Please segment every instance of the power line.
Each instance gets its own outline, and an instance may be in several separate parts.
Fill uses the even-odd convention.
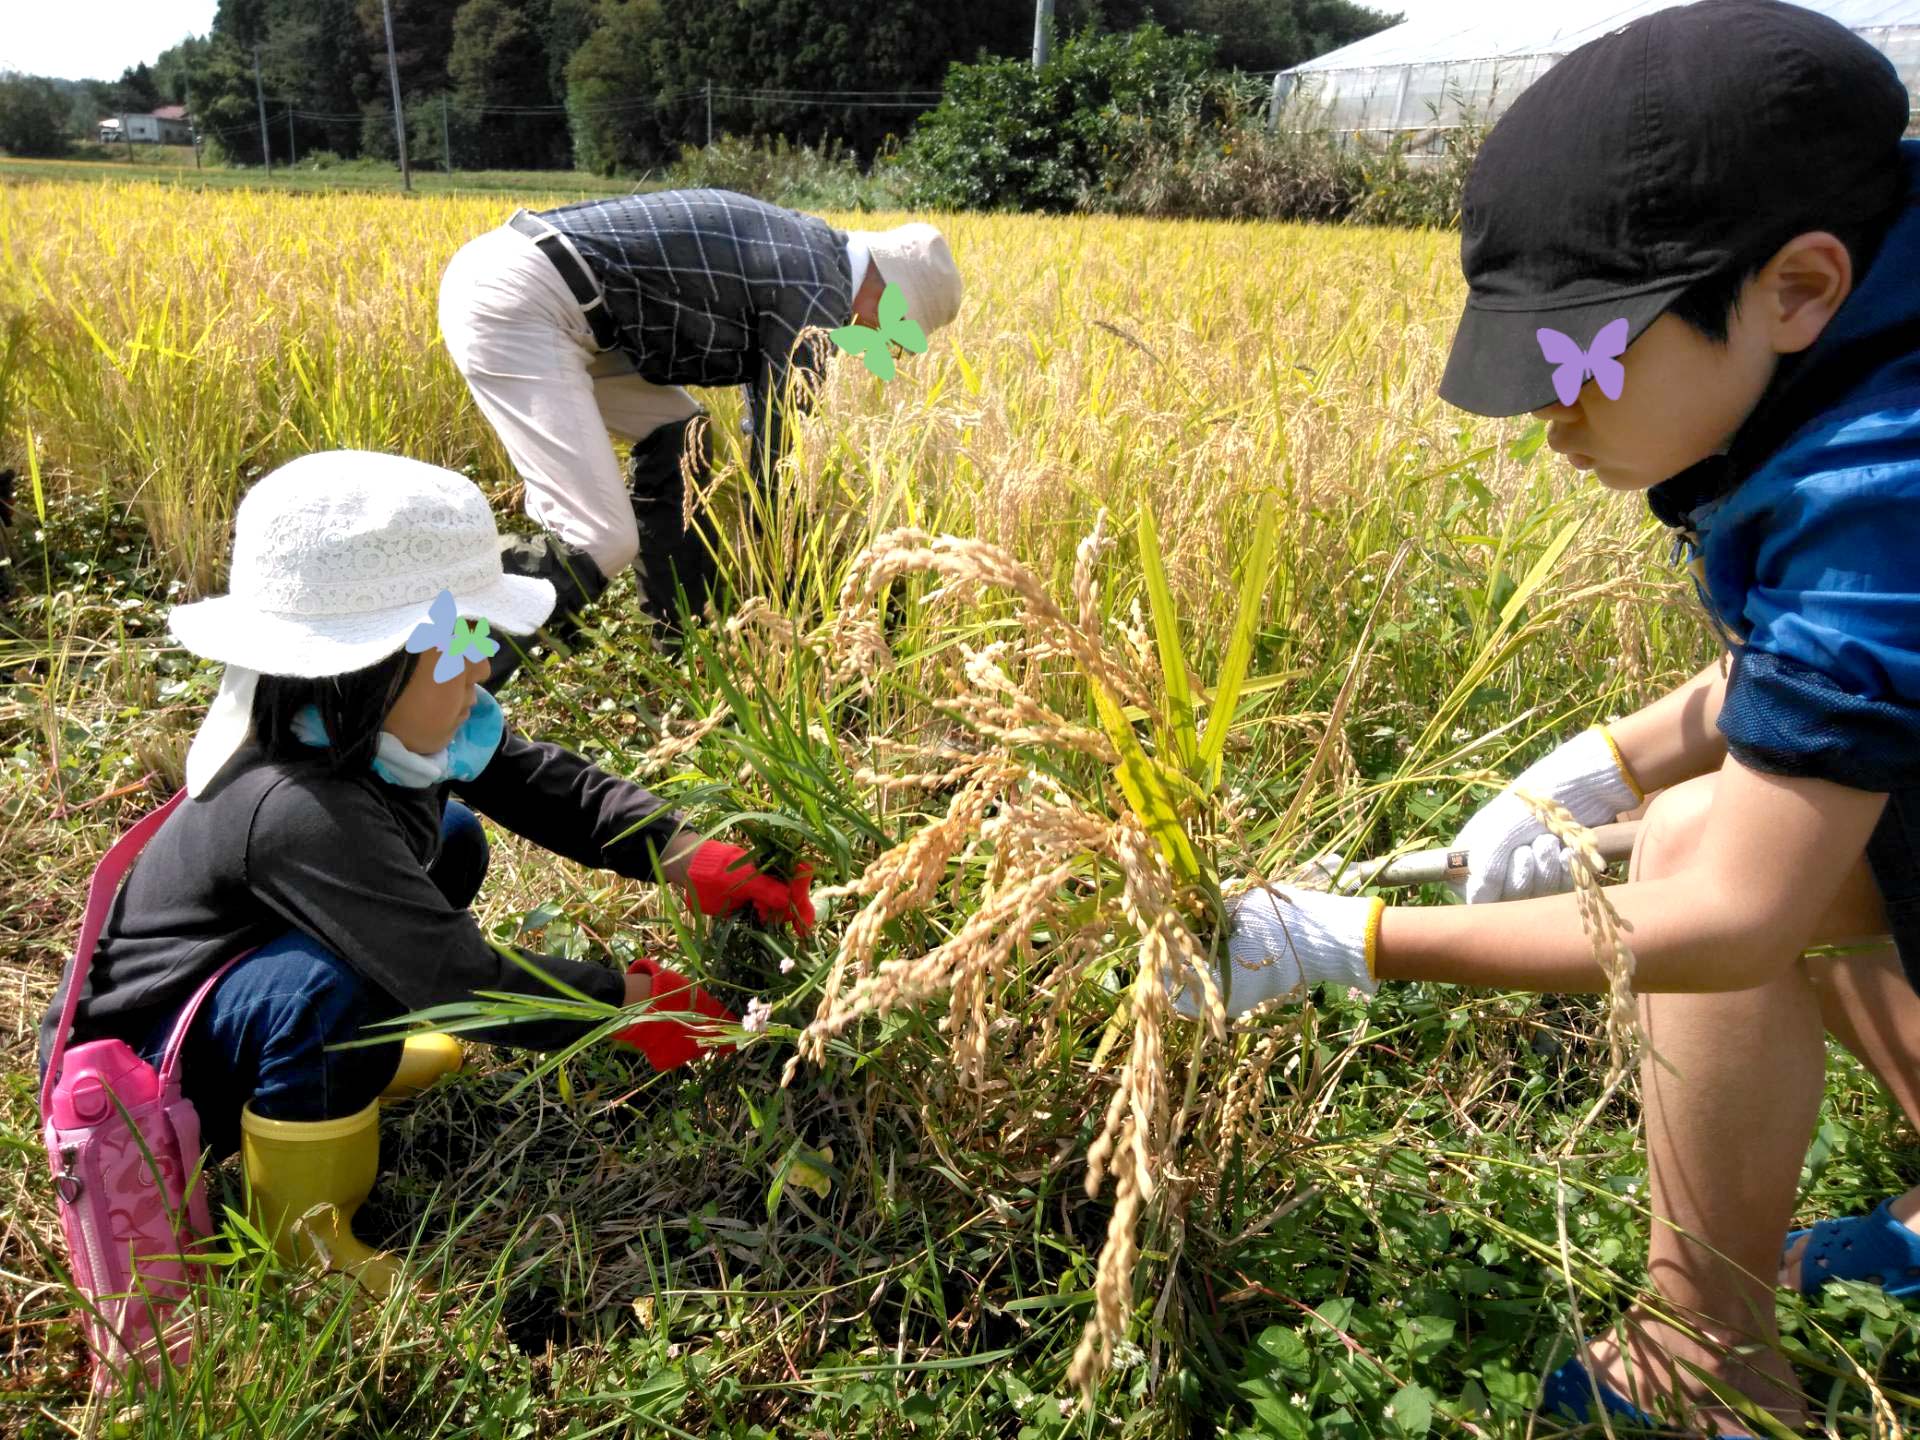
[[[925,109],[937,104],[944,92],[930,91],[812,91],[763,88],[714,88],[712,97],[742,102],[806,107],[811,105],[883,109],[892,108]],[[464,102],[448,96],[449,108],[465,116],[569,116],[579,114],[607,114],[697,104],[705,92],[668,92],[659,97],[581,106],[564,105],[522,106]],[[320,121],[365,121],[367,112],[319,112],[294,107],[292,113],[298,118]]]
[[[800,99],[762,96],[752,92],[732,92],[715,90],[712,95],[716,100],[729,99],[737,102],[770,105],[783,105],[793,108],[815,107],[869,109],[907,109],[922,110],[934,108],[935,101],[908,102],[842,101],[827,99]]]

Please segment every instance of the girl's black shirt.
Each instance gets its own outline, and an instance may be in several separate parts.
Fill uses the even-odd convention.
[[[304,931],[409,1010],[466,998],[476,990],[555,995],[554,991],[491,947],[470,911],[451,905],[428,873],[440,849],[442,815],[450,793],[501,826],[571,860],[639,880],[655,880],[653,853],[664,849],[681,824],[656,796],[556,744],[531,742],[508,726],[493,757],[476,777],[417,789],[392,785],[369,769],[348,777],[331,775],[323,758],[273,761],[251,737],[199,796],[186,799],[146,844],[111,907],[77,1011],[72,1044],[114,1035],[133,1044],[181,1007],[201,982],[229,958],[294,930]],[[624,977],[603,965],[522,951],[520,956],[583,994],[616,1006],[624,1002]],[[541,1021],[511,1026],[514,1042],[539,1050],[564,1047],[590,1028],[575,1021]],[[62,1008],[64,981],[40,1027],[41,1065],[45,1065]]]

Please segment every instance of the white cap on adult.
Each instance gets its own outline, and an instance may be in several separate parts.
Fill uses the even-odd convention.
[[[548,618],[556,599],[548,580],[503,573],[493,513],[478,486],[457,472],[400,456],[343,449],[306,455],[281,466],[254,484],[237,507],[228,594],[172,608],[168,629],[190,652],[226,664],[221,686],[190,748],[186,766],[188,792],[196,797],[247,738],[259,675],[312,677],[346,674],[376,664],[401,649],[443,589],[451,592],[459,616],[486,619],[491,627],[515,635],[530,634]]]
[[[907,316],[929,334],[951,322],[957,314],[963,293],[959,271],[944,237],[936,227],[923,222],[913,222],[882,231],[856,231],[851,234],[863,243],[885,282],[899,285],[906,303]]]

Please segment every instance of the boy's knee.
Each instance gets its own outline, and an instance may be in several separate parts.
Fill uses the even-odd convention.
[[[1714,792],[1715,777],[1710,775],[1692,779],[1654,794],[1646,809],[1630,863],[1630,879],[1645,880],[1675,873],[1691,860],[1703,835]]]

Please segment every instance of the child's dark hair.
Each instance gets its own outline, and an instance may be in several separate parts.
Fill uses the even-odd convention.
[[[282,761],[326,756],[334,773],[358,771],[370,766],[384,721],[419,663],[420,655],[401,650],[369,667],[337,676],[314,678],[262,675],[257,682],[251,713],[252,732],[269,758]],[[293,730],[293,719],[308,703],[316,705],[330,742],[325,751],[304,744]]]
[[[1841,240],[1850,255],[1853,287],[1857,288],[1904,204],[1904,195],[1899,202],[1867,213],[1858,212],[1822,218],[1808,216],[1774,227],[1738,252],[1720,271],[1695,283],[1671,304],[1667,311],[1714,344],[1725,345],[1742,289],[1787,243],[1801,234],[1823,231]]]

